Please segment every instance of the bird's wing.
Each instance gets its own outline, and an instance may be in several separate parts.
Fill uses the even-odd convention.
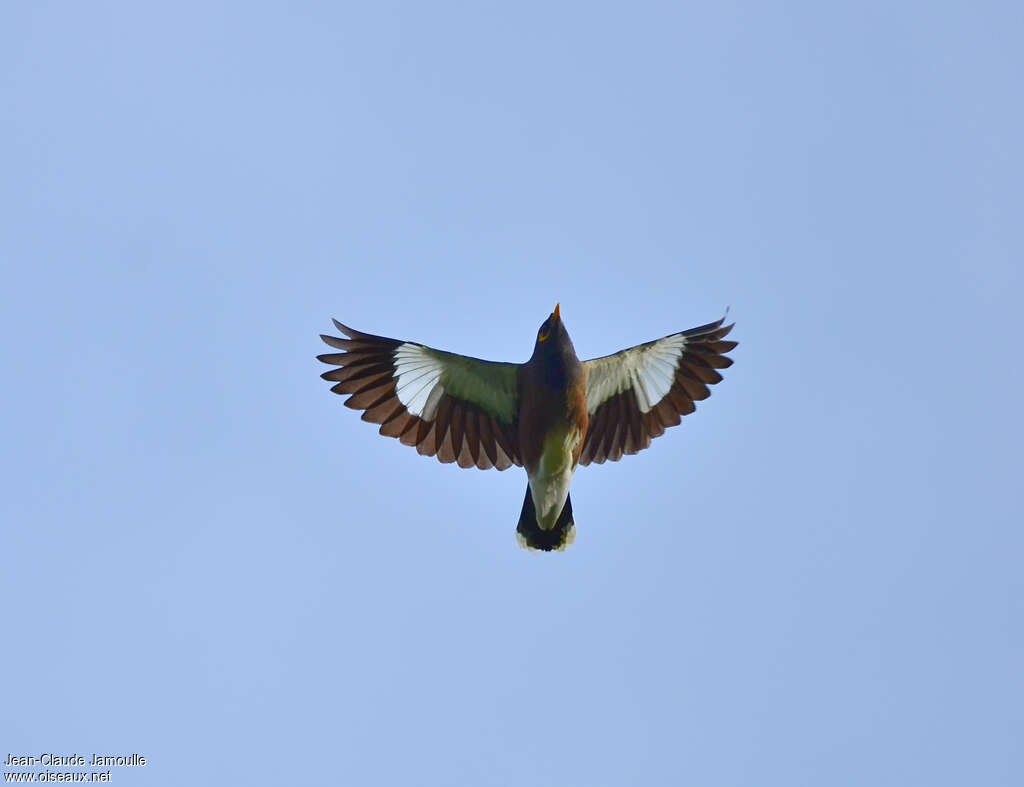
[[[443,463],[457,462],[460,467],[496,468],[502,470],[522,464],[515,427],[518,364],[491,362],[436,350],[417,343],[401,341],[358,332],[334,320],[336,327],[349,339],[320,335],[325,343],[344,352],[319,355],[318,360],[338,367],[320,375],[325,379],[336,383],[331,390],[339,394],[351,394],[344,404],[364,412],[361,419],[381,425],[379,432],[416,448],[421,455],[436,456]]]
[[[724,355],[738,345],[724,339],[734,325],[723,325],[723,319],[606,356],[584,362],[587,373],[587,405],[590,421],[580,459],[581,465],[619,460],[623,454],[634,454],[649,446],[652,438],[660,436],[667,427],[678,425],[682,416],[695,411],[695,401],[707,398],[710,394],[707,386],[721,381],[723,377],[715,370],[729,367],[733,361]]]

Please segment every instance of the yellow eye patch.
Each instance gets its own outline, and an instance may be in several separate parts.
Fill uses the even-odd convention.
[[[551,332],[551,327],[549,324],[545,324],[540,330],[537,338],[538,342],[543,342],[547,340],[550,336]]]

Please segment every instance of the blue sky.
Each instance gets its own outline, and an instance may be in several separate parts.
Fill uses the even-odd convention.
[[[1024,591],[1020,500],[1023,211],[1021,9],[1014,3],[539,3],[41,3],[7,4],[0,29],[2,329],[1,580],[4,639],[0,753],[144,754],[148,766],[113,773],[115,784],[625,785],[1018,785],[1024,782]],[[637,457],[579,470],[572,488],[578,540],[564,555],[519,550],[513,537],[526,482],[522,471],[457,470],[379,436],[319,380],[320,334],[335,316],[356,328],[494,360],[526,361],[537,328],[558,301],[580,357],[593,357],[709,321],[731,306],[737,362],[699,410]]]

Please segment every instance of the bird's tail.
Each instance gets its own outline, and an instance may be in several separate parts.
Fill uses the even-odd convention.
[[[541,529],[537,522],[536,511],[529,484],[528,484],[521,514],[517,529],[517,539],[520,545],[528,549],[546,551],[563,550],[575,540],[575,527],[570,499],[568,495],[562,510],[554,526],[548,530]]]

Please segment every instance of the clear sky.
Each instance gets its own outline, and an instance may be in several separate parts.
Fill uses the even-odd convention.
[[[1024,590],[1021,477],[1024,33],[1020,3],[409,3],[39,2],[5,4],[0,16],[0,306],[2,363],[0,754],[144,754],[147,766],[114,771],[114,784],[587,785],[1024,785]],[[578,540],[563,555],[521,551],[513,538],[526,483],[523,471],[458,470],[378,435],[319,380],[321,340],[333,316],[359,329],[495,360],[526,361],[538,327],[558,301],[580,357],[594,357],[715,319],[731,306],[737,361],[708,401],[640,455],[578,471],[572,490]]]

